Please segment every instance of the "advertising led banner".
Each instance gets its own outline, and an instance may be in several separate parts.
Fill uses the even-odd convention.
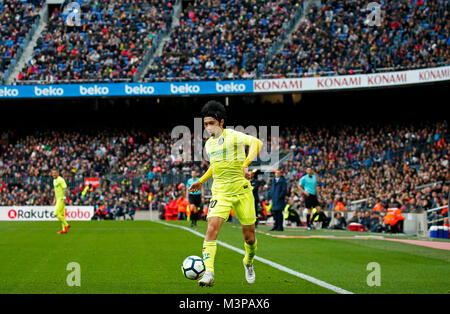
[[[45,85],[30,85],[0,86],[0,99],[5,98],[28,98],[83,97],[129,96],[159,96],[182,95],[205,95],[253,93],[253,80],[243,80],[241,81],[207,81],[191,82],[137,83],[108,83],[86,84],[67,84]]]
[[[113,83],[79,84],[27,85],[0,86],[0,99],[23,98],[47,98],[70,97],[101,97],[130,96],[176,96],[217,95],[245,94],[312,91],[367,88],[396,86],[435,82],[450,80],[450,66],[415,70],[356,75],[329,76],[255,80],[170,82],[144,83]]]
[[[389,72],[360,75],[351,75],[303,78],[282,79],[258,80],[254,80],[254,93],[277,92],[312,91],[329,90],[349,89],[356,88],[366,88],[381,87],[396,86],[443,81],[450,80],[450,66],[445,67],[395,72]]]

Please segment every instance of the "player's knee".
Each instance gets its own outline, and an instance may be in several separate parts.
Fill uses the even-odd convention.
[[[250,233],[245,233],[244,236],[244,240],[247,244],[252,245],[255,243],[255,235],[256,234],[248,232]]]
[[[250,245],[253,245],[255,242],[255,237],[253,236],[254,237],[245,240],[246,243]]]

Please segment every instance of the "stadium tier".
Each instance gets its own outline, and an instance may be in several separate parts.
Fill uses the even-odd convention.
[[[170,38],[164,46],[161,56],[157,57],[145,79],[152,81],[220,80],[227,79],[242,79],[255,78],[258,65],[276,40],[285,32],[285,27],[302,5],[302,1],[265,1],[263,6],[253,1],[197,1],[190,5],[181,13],[179,25],[173,28]]]
[[[41,21],[44,27],[37,33],[35,42],[27,42],[25,49],[33,49],[25,63],[17,63],[15,56],[23,37],[27,35],[43,1],[6,1],[0,5],[0,28],[2,40],[0,71],[4,81],[13,84],[43,84],[87,82],[130,82],[230,80],[265,78],[343,75],[437,67],[449,65],[449,2],[444,0],[410,0],[380,2],[381,23],[369,26],[367,22],[370,1],[265,1],[263,6],[253,1],[187,1],[146,1],[137,3],[126,1],[96,1],[80,0],[80,25],[70,26],[67,21],[72,12],[67,0],[62,7],[48,6],[48,18]],[[14,77],[6,77],[5,73],[14,58]],[[13,20],[18,24],[12,30]]]
[[[450,6],[449,1],[435,0],[418,1],[414,0],[391,1],[381,2],[380,25],[368,26],[366,20],[367,15],[361,14],[371,1],[347,1],[322,1],[322,7],[312,7],[306,14],[305,20],[303,20],[279,53],[267,63],[263,70],[262,76],[268,78],[288,76],[289,77],[338,75],[424,68],[448,64],[450,57],[449,53],[450,35],[448,26]]]
[[[111,82],[130,81],[135,74],[138,66],[146,52],[151,46],[153,37],[161,29],[168,29],[171,20],[165,17],[170,16],[171,6],[168,5],[169,1],[161,1],[149,0],[141,2],[119,1],[79,1],[81,13],[80,20],[80,26],[67,26],[67,19],[68,13],[61,12],[57,9],[50,14],[49,21],[38,40],[32,57],[18,77],[18,81],[33,81],[51,83],[56,81],[61,82],[71,82],[76,81],[85,82],[106,81]]]
[[[28,1],[14,0],[9,0],[7,1],[0,1],[0,78],[2,77],[5,71],[7,71],[11,63],[17,56],[19,51],[23,50],[28,35],[33,25],[38,19],[39,15],[38,15],[44,0],[32,0]]]

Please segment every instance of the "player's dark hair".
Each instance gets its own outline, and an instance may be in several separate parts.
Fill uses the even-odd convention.
[[[220,122],[222,119],[226,120],[226,112],[225,108],[220,102],[213,100],[206,102],[201,111],[202,118],[208,117],[212,117],[218,121]]]

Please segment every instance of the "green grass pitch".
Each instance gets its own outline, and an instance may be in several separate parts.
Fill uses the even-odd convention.
[[[256,283],[250,286],[245,280],[241,254],[218,244],[215,268],[215,286],[211,288],[199,288],[196,282],[184,278],[180,269],[183,259],[191,254],[201,256],[203,238],[184,230],[149,221],[91,221],[87,222],[71,222],[72,227],[67,235],[57,235],[59,222],[0,222],[0,293],[91,293],[200,294],[204,293],[241,294],[274,294],[287,293],[291,294],[334,293],[330,290],[277,269],[259,261],[255,261]],[[450,251],[374,239],[277,238],[268,232],[269,226],[259,226],[257,230],[258,246],[258,256],[354,293],[450,293]],[[244,249],[240,225],[225,223],[218,240],[238,248]],[[338,236],[355,236],[354,232],[287,230],[281,234],[294,235],[332,234]],[[65,281],[72,271],[67,266],[72,261],[80,266],[80,286],[69,286]],[[367,279],[371,272],[366,268],[371,261],[379,264],[380,286],[368,286]],[[206,222],[200,221],[196,230],[204,235],[206,229]],[[183,226],[189,226],[187,221],[169,222]]]

